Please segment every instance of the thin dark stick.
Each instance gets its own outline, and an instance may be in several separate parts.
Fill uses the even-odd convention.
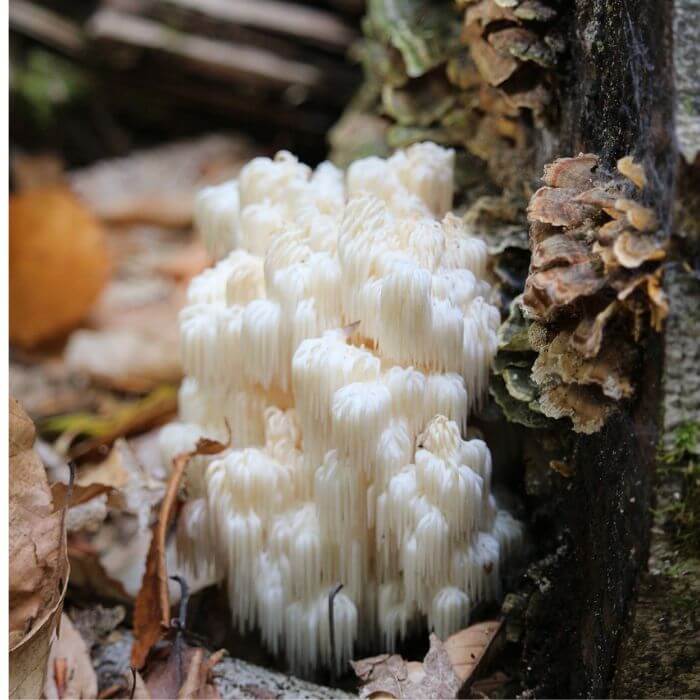
[[[171,627],[176,628],[176,633],[174,643],[174,650],[178,663],[178,685],[181,687],[184,681],[183,639],[186,623],[187,608],[189,600],[189,589],[186,581],[181,577],[177,575],[168,577],[180,584],[181,594],[178,617],[171,621]]]
[[[135,695],[136,685],[136,670],[134,667],[130,667],[130,669],[132,673],[132,678],[133,678],[131,691],[129,696],[130,700],[134,700],[133,699]]]
[[[334,618],[334,600],[339,591],[343,588],[343,583],[339,583],[329,592],[328,607],[330,631],[330,644],[331,666],[331,679],[335,681],[336,673],[336,656],[335,641]]]

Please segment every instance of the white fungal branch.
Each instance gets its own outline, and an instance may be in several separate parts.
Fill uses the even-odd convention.
[[[476,603],[499,596],[501,561],[521,546],[522,526],[497,506],[491,492],[491,455],[482,440],[464,440],[468,413],[485,395],[500,314],[489,302],[485,246],[451,213],[454,151],[424,142],[386,159],[370,158],[355,162],[345,174],[326,162],[313,171],[288,153],[252,160],[236,181],[205,190],[197,203],[197,224],[216,265],[192,281],[181,319],[182,362],[187,376],[180,391],[180,423],[169,426],[160,434],[164,461],[193,446],[200,435],[224,438],[230,425],[233,448],[223,456],[195,458],[187,469],[188,502],[179,525],[179,553],[195,570],[212,572],[227,584],[234,623],[241,631],[257,626],[272,653],[285,653],[292,669],[303,674],[335,662],[342,671],[358,644],[391,649],[413,629],[425,622],[443,638],[466,624]],[[328,613],[328,595],[340,581],[344,588],[334,599],[333,636]]]

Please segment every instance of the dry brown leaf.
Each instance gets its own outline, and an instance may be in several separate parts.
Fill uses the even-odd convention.
[[[497,650],[496,642],[502,639],[503,624],[501,620],[478,623],[451,635],[443,644],[434,634],[430,634],[430,649],[423,662],[407,662],[399,655],[384,654],[351,662],[352,669],[363,684],[360,690],[360,698],[454,698],[489,660]]]
[[[64,613],[61,618],[60,631],[58,637],[51,647],[48,663],[46,681],[44,687],[44,697],[48,700],[57,700],[63,698],[79,699],[83,698],[92,699],[97,696],[97,677],[93,667],[88,647],[68,616]]]
[[[102,228],[90,213],[66,187],[45,187],[10,196],[9,209],[10,231],[10,338],[12,342],[25,347],[31,347],[71,329],[84,318],[107,280],[110,266]]]
[[[181,698],[185,700],[218,700],[220,696],[212,678],[212,671],[225,652],[221,650],[209,655],[204,649],[192,647],[183,642],[179,650],[175,644],[171,644],[161,655],[154,658],[149,662],[144,681],[151,698]]]
[[[86,486],[74,486],[70,490],[68,485],[60,482],[51,485],[51,492],[54,503],[59,509],[67,506],[71,508],[84,504],[105,493],[111,493],[114,489],[110,486],[105,484],[93,483]],[[72,492],[69,499],[69,490]]]
[[[170,622],[170,606],[168,588],[168,577],[166,563],[166,537],[169,526],[175,514],[178,492],[185,468],[190,458],[196,455],[212,455],[227,449],[227,445],[205,438],[200,438],[194,450],[180,454],[173,459],[172,470],[161,506],[158,520],[154,526],[141,588],[136,598],[134,613],[134,641],[131,660],[133,667],[141,668],[154,644],[161,639]]]
[[[17,633],[26,634],[31,630],[33,621],[41,617],[54,605],[62,587],[57,580],[65,574],[65,562],[62,557],[63,551],[62,514],[54,508],[43,464],[33,449],[35,434],[34,425],[17,401],[10,398],[10,455],[9,491],[10,529],[9,627],[11,635]]]
[[[93,453],[99,455],[101,447],[111,444],[121,437],[141,433],[166,422],[175,415],[177,408],[177,389],[169,385],[162,385],[140,400],[124,402],[114,406],[109,416],[99,416],[87,414],[79,414],[53,417],[43,423],[44,430],[61,434],[65,433],[74,436],[81,434],[92,436],[71,446],[68,452],[68,457],[75,459],[89,456]]]
[[[10,397],[9,414],[9,601],[10,697],[38,697],[43,685],[51,638],[60,618],[68,576],[63,513],[55,509],[44,468],[33,448],[35,433],[34,425],[17,401]]]
[[[124,466],[121,449],[112,449],[106,459],[99,463],[85,466],[80,468],[75,478],[70,503],[71,508],[87,502],[102,494],[109,494],[112,507],[123,507],[123,500],[118,494],[129,482],[131,474]],[[59,482],[52,485],[51,489],[54,500],[58,508],[64,505],[67,485]]]
[[[363,682],[360,692],[360,698],[404,698],[408,700],[417,700],[425,698],[456,698],[461,685],[460,679],[455,672],[446,648],[436,635],[430,634],[430,648],[422,663],[405,661],[401,656],[386,654],[357,661],[350,662],[356,674]]]
[[[502,621],[488,621],[472,625],[452,635],[445,641],[444,646],[456,674],[462,683],[475,675],[479,667],[484,660],[501,633],[503,628]]]
[[[134,670],[133,692],[130,697],[134,700],[151,700],[152,697],[140,673]]]
[[[132,598],[126,590],[121,582],[111,577],[102,564],[99,557],[99,553],[80,535],[72,535],[68,541],[68,553],[71,569],[71,586],[89,590],[103,599],[124,602],[131,602]]]
[[[205,654],[204,650],[200,648],[195,650],[190,663],[185,680],[177,695],[179,700],[217,700],[221,697],[216,687],[211,680],[211,672],[213,668],[220,659],[224,652],[217,652],[211,656],[208,660],[205,660]]]
[[[44,686],[48,658],[52,641],[59,626],[65,596],[68,584],[67,570],[63,587],[54,606],[46,612],[43,618],[35,621],[30,632],[17,644],[13,644],[12,634],[10,639],[9,662],[9,698],[39,698]]]
[[[140,392],[148,391],[160,384],[178,381],[182,375],[176,342],[168,332],[169,318],[153,317],[150,332],[133,329],[80,330],[72,334],[65,351],[65,363],[71,371],[85,374],[96,384],[123,391]]]
[[[191,223],[196,192],[205,185],[220,182],[236,176],[241,166],[253,156],[250,145],[245,140],[216,135],[208,135],[195,140],[168,145],[134,153],[124,158],[103,161],[71,174],[70,181],[74,189],[101,219],[116,222],[149,222],[167,226],[182,227]]]

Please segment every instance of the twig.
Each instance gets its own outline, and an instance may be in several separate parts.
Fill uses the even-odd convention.
[[[61,525],[59,537],[59,543],[62,547],[67,537],[65,524],[66,514],[70,506],[70,502],[72,498],[76,468],[75,464],[72,460],[68,462],[69,472],[69,480],[63,504],[63,508],[61,514]]]
[[[178,664],[178,686],[181,687],[184,681],[183,644],[183,637],[186,626],[186,622],[187,608],[189,600],[189,589],[186,581],[178,575],[168,577],[180,584],[181,594],[178,617],[171,620],[171,625],[176,631],[174,643],[174,652],[176,656]]]
[[[136,677],[137,672],[135,668],[132,666],[130,666],[130,670],[132,671],[132,687],[130,693],[130,700],[134,700],[133,699],[135,695],[137,680],[137,675]]]
[[[328,605],[330,632],[331,674],[332,680],[335,680],[336,674],[336,656],[335,641],[334,618],[334,601],[337,594],[343,587],[343,583],[339,583],[329,592]]]

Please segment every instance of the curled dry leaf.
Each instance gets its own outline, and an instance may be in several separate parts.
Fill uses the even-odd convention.
[[[92,699],[97,697],[97,677],[93,668],[88,646],[72,623],[69,617],[64,613],[61,618],[60,629],[57,639],[53,644],[49,655],[44,694],[45,700],[58,700],[62,698]]]
[[[110,265],[102,228],[92,215],[67,188],[53,186],[35,189],[11,196],[9,205],[10,239],[9,289],[10,341],[25,347],[31,347],[67,331],[77,325],[86,315],[108,278]]]
[[[166,560],[166,538],[169,527],[175,515],[177,498],[184,471],[190,458],[196,455],[213,455],[227,449],[229,445],[205,438],[200,438],[194,450],[180,454],[173,459],[172,469],[160,510],[158,520],[154,526],[152,538],[146,562],[146,567],[141,587],[136,598],[134,613],[134,630],[135,640],[132,650],[132,665],[136,668],[142,668],[151,649],[161,638],[170,623],[170,606]]]
[[[454,670],[459,679],[463,683],[475,677],[483,663],[487,662],[496,650],[497,643],[502,637],[503,621],[487,621],[472,625],[452,635],[445,641],[444,645]]]
[[[51,639],[60,619],[68,576],[63,513],[54,507],[44,468],[33,448],[35,433],[34,425],[17,401],[11,398],[9,410],[9,562],[9,635],[10,697],[38,697],[42,689]]]
[[[189,225],[192,221],[195,193],[204,186],[223,181],[236,175],[242,165],[252,157],[251,146],[243,140],[217,135],[209,135],[195,140],[168,145],[134,153],[124,158],[103,161],[70,174],[70,182],[73,188],[96,214],[104,220],[115,222],[147,222],[178,227]]]
[[[423,662],[406,662],[401,656],[385,654],[351,662],[354,671],[363,684],[360,690],[360,697],[421,699],[426,698],[456,698],[459,692],[474,680],[483,663],[488,660],[495,648],[494,642],[501,638],[502,621],[489,621],[473,625],[452,635],[443,644],[434,634],[430,634],[430,648]]]
[[[193,700],[197,699],[210,700],[216,700],[221,697],[211,678],[211,674],[214,667],[222,657],[224,652],[220,651],[213,654],[206,660],[204,649],[196,649],[191,660],[184,683],[180,689],[177,697],[181,700]]]

